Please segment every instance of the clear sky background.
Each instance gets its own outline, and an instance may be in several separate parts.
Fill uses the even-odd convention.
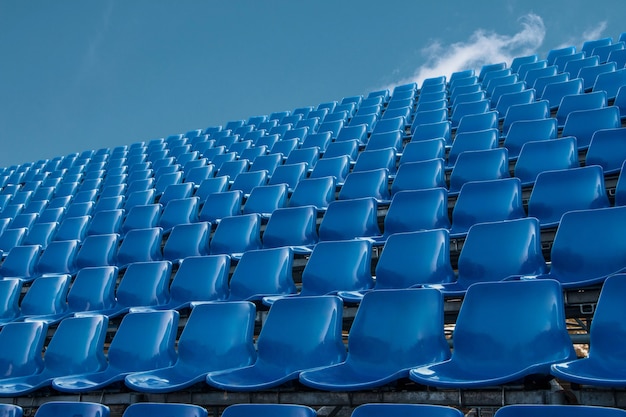
[[[537,53],[543,59],[550,49],[570,45],[580,46],[584,40],[618,36],[626,30],[626,1],[540,0],[467,1],[348,0],[344,1],[252,0],[215,1],[209,0],[0,0],[0,167],[94,149],[112,147],[226,123],[233,120],[334,100],[468,68],[480,68],[481,64],[511,60],[515,56]]]

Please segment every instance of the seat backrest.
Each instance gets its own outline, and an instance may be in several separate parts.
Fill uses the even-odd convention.
[[[510,127],[514,122],[521,120],[529,120],[544,119],[550,117],[550,106],[547,100],[540,100],[532,103],[524,104],[518,104],[510,106],[507,111],[502,125],[502,131],[504,135],[507,135]]]
[[[415,142],[420,141],[438,138],[444,138],[447,144],[451,144],[451,123],[446,120],[438,121],[430,123],[425,123],[417,124],[417,114],[416,119],[413,121],[411,142]]]
[[[398,169],[396,176],[391,185],[391,194],[394,195],[398,192],[408,190],[417,190],[441,187],[446,187],[445,174],[445,164],[444,160],[440,158],[413,162],[403,163]]]
[[[22,281],[18,279],[5,278],[5,279],[0,280],[0,320],[5,321],[10,321],[18,317],[20,313],[19,306],[19,300],[21,296],[22,285]]]
[[[288,188],[287,184],[281,184],[267,185],[254,187],[251,191],[243,207],[242,212],[244,214],[251,214],[256,213],[260,214],[264,217],[268,217],[275,210],[279,208],[284,208],[287,204]]]
[[[261,248],[260,228],[261,224],[261,217],[258,213],[227,217],[223,218],[218,225],[210,241],[210,254],[225,254],[242,253],[248,250]]]
[[[526,216],[522,201],[522,192],[521,183],[518,178],[504,178],[504,179],[470,182],[465,183],[461,188],[452,213],[452,223],[450,231],[453,235],[459,233],[467,233],[470,227],[476,223],[518,219]],[[489,204],[484,203],[488,200]]]
[[[69,308],[66,301],[71,279],[70,275],[62,274],[56,274],[54,275],[46,275],[36,278],[32,283],[21,302],[20,307],[22,316],[31,316],[48,315],[50,316],[63,313]]]
[[[243,192],[240,190],[233,190],[213,193],[209,194],[204,201],[203,205],[198,217],[199,221],[217,223],[222,218],[241,214],[241,210],[243,197]]]
[[[116,291],[117,307],[138,307],[157,306],[166,304],[169,299],[169,284],[172,272],[172,264],[168,261],[155,261],[151,262],[136,262],[129,265],[120,281]]]
[[[115,265],[116,261],[117,248],[119,239],[119,234],[103,234],[101,235],[94,235],[86,237],[81,246],[76,256],[76,268],[81,269],[87,267],[110,266]]]
[[[24,227],[19,228],[9,228],[4,231],[0,237],[0,251],[4,252],[8,252],[13,248],[17,246],[21,245],[25,237],[28,232],[28,228]]]
[[[384,236],[389,236],[396,233],[443,228],[450,229],[450,223],[448,215],[448,194],[446,189],[442,187],[419,190],[409,190],[397,192],[393,197],[384,220]]]
[[[599,109],[607,106],[608,102],[606,92],[602,91],[596,91],[591,93],[579,94],[575,94],[563,96],[558,110],[556,116],[559,126],[563,126],[564,125],[569,114],[574,111],[583,110]]]
[[[602,167],[604,174],[619,172],[623,163],[626,159],[626,128],[607,129],[599,130],[594,133],[588,150],[585,157],[585,165],[598,165]]]
[[[170,286],[170,299],[168,305],[174,308],[179,308],[187,305],[193,301],[206,301],[225,300],[228,296],[228,285],[230,266],[231,264],[229,255],[210,255],[206,256],[194,256],[183,259],[174,277]]]
[[[580,405],[546,404],[516,404],[502,407],[497,410],[494,417],[531,417],[544,415],[548,415],[556,417],[582,417],[586,416],[605,417],[623,417],[626,413],[624,410],[616,408],[595,406]]]
[[[301,180],[304,179],[307,173],[308,164],[304,162],[297,163],[286,165],[281,165],[276,168],[272,176],[268,181],[268,185],[274,185],[283,183],[287,185],[289,190],[292,191]]]
[[[620,87],[626,84],[626,69],[622,68],[611,72],[602,73],[598,75],[593,86],[593,91],[605,91],[609,100],[613,100],[616,96]]]
[[[556,170],[573,168],[579,166],[578,150],[575,137],[570,136],[560,138],[557,140],[548,140],[528,142],[523,145],[514,168],[514,175],[520,179],[523,185],[534,183],[538,175],[542,172],[550,170]]]
[[[609,62],[593,66],[587,66],[580,69],[576,77],[582,78],[584,81],[584,86],[585,90],[593,89],[597,79],[600,75],[607,73],[616,72],[617,67],[615,62]]]
[[[568,46],[566,47],[558,48],[549,50],[546,58],[548,65],[553,65],[558,58],[558,57],[563,56],[571,55],[576,53],[576,46]]]
[[[319,226],[319,240],[324,241],[353,239],[359,237],[370,237],[380,235],[380,231],[377,218],[377,211],[378,205],[376,200],[370,197],[347,200],[339,200],[331,202]]]
[[[84,239],[88,227],[92,219],[91,215],[82,215],[84,216],[67,217],[61,222],[53,239],[54,241],[71,240],[76,240],[80,241]]]
[[[415,162],[433,159],[443,159],[445,156],[445,147],[446,141],[442,138],[437,138],[420,141],[415,141],[407,143],[404,147],[398,165],[401,165],[408,162]]]
[[[510,84],[512,85],[498,87],[491,98],[492,105],[498,113],[499,118],[502,119],[508,110],[509,107],[513,105],[532,103],[536,98],[536,91],[534,88],[524,89],[523,88],[519,91],[510,92],[511,87],[515,86],[517,84]]]
[[[626,267],[622,254],[625,249],[625,242],[622,238],[626,225],[626,206],[574,211],[568,212],[563,215],[555,236],[551,252],[551,274],[557,277],[563,283],[582,281],[615,273]],[[609,246],[598,242],[612,242]]]
[[[512,124],[506,137],[505,138],[503,146],[507,148],[508,152],[509,158],[514,158],[518,157],[522,147],[526,142],[552,139],[556,139],[557,135],[557,120],[554,118],[547,118],[545,119],[529,120],[517,121]]]
[[[34,417],[54,417],[62,415],[67,415],[89,417],[110,417],[110,410],[108,406],[99,403],[72,401],[51,401],[42,404],[37,410]]]
[[[115,210],[107,210],[96,213],[92,219],[87,229],[87,235],[109,234],[114,233],[120,233],[124,214],[124,209],[117,209]]]
[[[287,246],[313,245],[318,242],[318,237],[316,221],[317,217],[317,209],[313,206],[310,205],[306,206],[282,208],[274,210],[271,215],[265,228],[263,235],[263,248],[269,248]]]
[[[378,403],[373,403],[369,404],[364,404],[357,407],[352,412],[351,417],[377,417],[383,415],[413,417],[418,417],[426,415],[434,417],[462,417],[463,413],[459,410],[455,408],[441,405],[421,404]]]
[[[541,226],[557,225],[565,212],[573,210],[582,210],[606,207],[610,205],[606,192],[604,182],[604,174],[602,168],[596,164],[583,167],[562,170],[544,171],[538,175],[528,203],[528,215],[539,219]]]
[[[163,258],[173,262],[179,262],[183,259],[189,256],[197,256],[208,255],[209,241],[209,237],[212,225],[208,222],[198,222],[194,223],[177,225],[172,228],[163,248]]]
[[[47,333],[48,326],[42,321],[33,321],[31,322],[17,322],[5,324],[0,332],[0,370],[5,377],[20,377],[39,373],[43,368],[42,352]]]
[[[365,240],[347,240],[343,241],[336,241],[320,242],[315,246],[302,274],[302,296],[311,295],[322,295],[339,291],[356,291],[373,287],[373,283],[370,270],[372,253],[371,244]]]
[[[547,267],[542,253],[539,223],[537,219],[530,217],[525,218],[487,223],[478,223],[470,228],[458,259],[458,277],[457,282],[466,288],[470,285],[477,282],[500,281],[514,275],[537,275],[547,272]]]
[[[350,158],[344,154],[343,156],[333,157],[323,157],[317,162],[310,174],[310,178],[316,178],[330,176],[334,176],[337,184],[343,183],[349,171],[350,165]]]
[[[461,152],[473,150],[479,150],[492,149],[498,147],[499,131],[495,127],[482,130],[475,130],[468,132],[457,132],[451,148],[448,155],[448,159],[447,163],[448,167],[454,166],[458,157]]]
[[[36,265],[36,271],[38,275],[50,273],[55,274],[71,274],[75,273],[77,268],[76,263],[76,259],[80,242],[77,240],[65,240],[61,241],[54,241],[50,243],[42,253]]]
[[[118,268],[114,266],[103,266],[99,267],[86,267],[79,270],[67,295],[67,305],[70,312],[80,312],[94,310],[107,310],[113,307],[115,303],[115,289],[118,276]]]
[[[118,250],[117,257],[117,262],[118,266],[125,266],[134,262],[139,262],[158,261],[162,259],[162,252],[161,248],[163,229],[160,227],[153,227],[155,228],[136,229],[128,231]]]
[[[341,299],[335,296],[321,296],[319,297],[292,297],[282,298],[274,302],[260,332],[257,342],[258,361],[262,361],[282,369],[284,375],[289,375],[302,370],[339,363],[345,359],[346,353],[341,334],[343,305]],[[306,322],[306,326],[298,325]]]
[[[246,300],[250,301],[261,300],[263,296],[293,294],[297,292],[292,275],[293,251],[288,247],[251,250],[244,253],[238,263],[230,279],[230,291],[229,300]]]
[[[164,208],[158,223],[158,225],[167,231],[178,225],[193,223],[198,222],[198,214],[200,201],[199,197],[194,196],[186,198],[170,200]]]
[[[376,265],[376,280],[375,289],[406,288],[421,284],[440,284],[450,282],[456,279],[454,272],[451,267],[449,253],[450,253],[449,234],[446,229],[432,229],[419,231],[395,233],[389,236]]]
[[[386,168],[390,174],[395,174],[396,168],[396,149],[390,147],[376,150],[365,150],[359,153],[351,172],[365,171],[382,168]]]
[[[277,417],[316,417],[317,415],[316,411],[308,406],[292,404],[267,404],[263,403],[255,404],[234,404],[227,407],[222,414],[222,417],[246,417],[252,415],[260,417],[268,417],[272,416]]]
[[[353,199],[357,198],[372,197],[378,200],[389,200],[390,196],[389,185],[389,171],[386,167],[362,171],[353,171],[347,175],[346,179],[338,195],[339,200]],[[394,169],[395,167],[395,156],[394,158]]]
[[[550,104],[550,108],[553,109],[559,108],[564,97],[570,95],[579,95],[583,93],[583,81],[579,78],[574,78],[574,79],[558,82],[556,82],[546,85],[543,90],[541,97],[542,100],[547,100]]]
[[[241,190],[245,194],[249,194],[254,187],[262,186],[266,184],[268,180],[268,170],[257,170],[259,171],[246,172],[238,173],[230,187],[230,190]]]
[[[296,185],[288,203],[288,207],[295,207],[307,205],[313,205],[319,210],[326,209],[330,203],[335,200],[336,188],[336,180],[334,176],[328,176],[324,177],[301,179]]]
[[[191,197],[193,193],[194,189],[194,184],[189,182],[184,182],[186,183],[173,184],[166,187],[162,195],[160,196],[159,201],[163,206],[166,206],[168,202],[174,199],[182,199]]]
[[[457,159],[455,166],[450,175],[450,192],[458,192],[465,183],[471,181],[478,181],[507,178],[510,176],[508,165],[508,152],[506,148],[501,147],[487,150],[471,151],[462,152]]]
[[[162,204],[156,204],[138,205],[133,207],[128,211],[126,216],[122,225],[122,233],[125,234],[131,230],[156,227],[161,217],[161,213],[163,209]]]
[[[621,127],[620,113],[618,108],[613,106],[595,109],[574,111],[568,115],[563,128],[562,136],[576,136],[578,148],[587,148],[591,141],[593,134],[598,130],[616,128]]]

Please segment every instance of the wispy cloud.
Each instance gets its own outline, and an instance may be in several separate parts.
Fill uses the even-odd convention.
[[[581,43],[587,40],[593,40],[597,39],[602,38],[605,31],[608,25],[606,21],[603,21],[591,28],[583,32]]]
[[[454,72],[467,69],[479,70],[482,65],[490,63],[505,62],[509,64],[514,57],[532,54],[542,45],[546,32],[543,20],[540,16],[530,13],[518,19],[522,29],[512,35],[504,35],[480,29],[476,30],[466,42],[458,42],[448,46],[444,46],[437,40],[422,51],[425,63],[417,68],[411,76],[398,80],[397,85],[413,82],[421,83],[424,79],[442,75],[448,76]]]

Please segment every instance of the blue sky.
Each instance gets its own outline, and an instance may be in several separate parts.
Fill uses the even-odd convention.
[[[550,49],[568,45],[580,46],[584,40],[612,36],[615,40],[625,30],[626,3],[622,0],[601,1],[593,8],[587,0],[551,1],[523,0],[469,2],[460,0],[434,2],[391,0],[302,1],[288,0],[263,1],[157,0],[0,0],[0,167],[93,149],[117,146],[242,119],[355,95],[491,62],[508,61],[513,57],[537,52],[543,58]]]

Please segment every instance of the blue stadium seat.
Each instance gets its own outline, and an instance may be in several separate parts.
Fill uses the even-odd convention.
[[[450,107],[454,113],[455,108],[462,103],[468,103],[473,102],[482,101],[486,99],[486,95],[485,91],[481,89],[477,89],[476,91],[467,92],[455,95],[450,101]]]
[[[67,217],[62,220],[53,238],[53,241],[74,240],[82,241],[86,235],[87,229],[92,219],[90,215],[82,215],[84,216]]]
[[[231,181],[239,174],[248,170],[250,164],[248,160],[238,160],[234,160],[225,162],[219,167],[215,177],[222,176],[228,176]]]
[[[563,127],[562,136],[575,136],[577,139],[577,145],[579,149],[587,149],[596,130],[616,128],[621,127],[621,123],[619,109],[613,106],[595,109],[574,111],[568,114],[567,118]]]
[[[350,391],[377,388],[402,378],[407,378],[410,368],[450,359],[450,350],[443,332],[443,297],[437,290],[427,289],[376,290],[365,295],[359,306],[348,336],[348,353],[345,362],[300,373],[299,381],[305,385],[322,390],[335,391]],[[372,344],[376,345],[377,349],[371,349]]]
[[[293,191],[288,203],[288,207],[297,207],[307,205],[313,205],[319,210],[325,210],[331,202],[335,200],[336,180],[334,176],[326,176],[324,177],[303,179],[298,182]]]
[[[485,77],[489,72],[496,71],[500,71],[506,69],[506,65],[505,61],[500,63],[486,64],[482,66],[479,72],[478,79],[479,82],[483,82],[483,81]]]
[[[0,250],[2,253],[3,257],[6,257],[7,253],[13,248],[22,244],[28,232],[28,228],[22,227],[20,228],[7,228],[0,236]]]
[[[268,178],[272,176],[276,168],[277,167],[282,164],[283,160],[282,154],[278,153],[275,154],[261,155],[256,158],[252,163],[249,169],[249,173],[251,173],[259,171],[263,172],[263,171],[267,172]],[[237,179],[235,176],[235,182]],[[233,187],[231,184],[231,190]]]
[[[308,253],[311,247],[317,243],[318,239],[318,235],[316,222],[317,216],[317,209],[313,206],[309,205],[307,206],[280,208],[273,211],[264,230],[263,237],[263,248],[272,248],[288,246],[297,253],[303,252]]]
[[[604,176],[602,167],[597,165],[590,165],[584,167],[560,170],[546,171],[538,175],[528,202],[528,215],[538,219],[542,228],[558,226],[562,215],[569,211],[602,208],[610,206],[605,187]]]
[[[80,246],[75,260],[76,266],[79,270],[88,267],[111,266],[115,266],[119,239],[119,234],[103,234],[97,235],[87,236]]]
[[[451,283],[438,285],[428,285],[440,289],[447,297],[462,296],[472,284],[480,282],[491,282],[504,280],[511,276],[542,274],[546,272],[547,268],[542,253],[539,223],[537,219],[528,217],[519,219],[476,224],[470,228],[459,255],[457,280]]]
[[[566,67],[570,61],[576,61],[583,60],[586,56],[584,52],[577,52],[574,50],[572,50],[567,53],[562,53],[558,56],[555,56],[553,60],[551,65],[556,65],[560,73],[565,72]],[[571,72],[567,72],[573,77],[577,76],[579,66],[578,68],[572,68],[576,71]],[[597,61],[593,61],[595,63],[586,65],[597,65]],[[591,56],[587,58],[596,58]],[[550,58],[548,61],[550,62]]]
[[[162,212],[162,205],[158,203],[156,204],[138,205],[131,208],[127,213],[122,224],[122,228],[121,230],[123,236],[131,230],[155,227],[158,225]]]
[[[617,128],[615,129],[609,129],[599,130],[594,133],[588,150],[585,156],[585,165],[600,165],[605,175],[619,173],[623,164],[626,159],[626,128]]]
[[[595,56],[588,56],[577,59],[568,60],[565,64],[563,71],[569,73],[573,77],[580,78],[583,82],[583,90],[587,89],[586,88],[586,84],[584,79],[579,75],[582,69],[585,68],[598,67],[599,63],[599,57]]]
[[[238,262],[230,280],[230,291],[228,301],[260,301],[263,297],[292,294],[297,292],[292,274],[293,258],[293,251],[288,246],[275,248],[246,251]]]
[[[226,176],[221,177],[209,178],[202,181],[199,186],[196,190],[194,195],[200,198],[203,203],[209,194],[217,192],[222,192],[227,191],[228,187],[228,182],[229,178]]]
[[[377,214],[378,203],[374,198],[369,197],[346,200],[337,200],[330,203],[325,213],[319,226],[319,241],[346,240],[367,237],[379,236],[381,233],[378,225]]]
[[[163,259],[168,260],[176,264],[180,263],[185,258],[191,256],[199,256],[208,255],[209,245],[209,237],[211,230],[211,223],[207,222],[192,223],[177,225],[172,228],[163,247]]]
[[[97,372],[104,368],[106,361],[103,350],[108,321],[105,316],[97,315],[83,317],[72,317],[64,319],[58,326],[46,348],[43,357],[43,366],[40,371],[29,375],[17,376],[0,380],[0,397],[13,397],[27,394],[50,385],[54,378],[85,372]],[[37,353],[41,353],[41,345]]]
[[[306,163],[308,168],[309,167],[313,168],[320,157],[320,148],[316,146],[309,147],[297,149],[291,152],[289,156],[285,161],[285,165],[288,165],[302,163]],[[274,170],[270,173],[273,174]]]
[[[365,144],[367,141],[368,126],[365,124],[358,124],[354,125],[353,124],[343,127],[339,132],[339,133],[336,137],[335,141],[340,142],[350,140],[357,140],[361,144]]]
[[[471,114],[463,116],[460,121],[457,127],[456,131],[457,135],[461,133],[478,131],[483,130],[494,128],[498,128],[498,113],[495,111],[488,111],[483,113],[477,114]]]
[[[541,68],[537,68],[529,70],[526,74],[524,81],[529,88],[535,88],[536,81],[541,78],[545,77],[554,76],[558,74],[558,67],[554,65],[549,66],[544,66]]]
[[[2,374],[6,379],[11,378],[21,378],[40,373],[43,368],[43,362],[41,353],[43,349],[46,337],[48,327],[45,322],[37,321],[30,322],[8,323],[4,325],[0,334],[0,360]]]
[[[3,325],[16,319],[20,315],[19,300],[21,296],[22,284],[22,280],[11,278],[5,278],[0,280],[0,325]]]
[[[189,182],[184,182],[186,183],[174,184],[166,187],[162,195],[160,196],[158,201],[161,205],[166,206],[169,201],[176,199],[181,199],[188,198],[192,196],[194,191],[194,184]],[[99,200],[98,205],[99,205],[102,200]],[[114,207],[117,208],[122,208],[120,207]]]
[[[398,130],[380,133],[375,133],[371,135],[365,148],[366,151],[376,150],[388,148],[393,148],[396,152],[400,153],[402,152],[404,131]]]
[[[509,131],[504,140],[503,146],[508,150],[509,159],[516,159],[519,155],[524,144],[528,142],[553,139],[557,139],[557,120],[554,118],[545,118],[547,119],[528,120],[516,121],[510,126]]]
[[[522,201],[522,193],[521,182],[517,177],[493,180],[468,182],[462,186],[452,212],[452,220],[450,234],[453,239],[465,236],[473,225],[479,223],[518,219],[526,216]],[[484,203],[489,200],[489,204]]]
[[[556,84],[565,82],[570,81],[569,73],[560,73],[550,76],[540,77],[536,79],[533,88],[536,92],[537,98],[542,99],[548,100],[551,104],[551,110],[554,102],[547,98],[551,95],[547,93],[544,99],[545,90],[548,85]],[[582,79],[581,82],[581,90],[582,88]],[[560,100],[556,100],[556,102],[560,102]],[[579,94],[582,90],[578,92]]]
[[[504,119],[507,111],[512,105],[527,104],[534,102],[536,98],[536,89],[531,88],[516,92],[504,92],[497,88],[492,97],[493,108],[498,112],[498,116],[500,120]]]
[[[534,184],[538,175],[544,171],[574,168],[579,166],[579,161],[576,137],[570,136],[560,138],[557,140],[547,140],[528,142],[523,145],[514,168],[514,175],[522,181],[522,186],[526,186]]]
[[[343,183],[349,171],[350,165],[350,158],[345,155],[344,156],[330,157],[324,157],[319,160],[311,172],[309,178],[315,178],[333,176],[338,185]]]
[[[29,229],[37,221],[38,217],[38,213],[26,213],[22,212],[14,217],[10,224],[11,229],[20,228],[24,228]]]
[[[124,206],[124,210],[128,213],[135,205],[140,205],[155,204],[155,189],[147,189],[149,190],[131,192],[126,194],[127,197]]]
[[[386,148],[373,150],[364,150],[359,153],[351,172],[367,171],[370,170],[384,168],[388,170],[389,174],[395,174],[396,170],[396,152],[395,148],[390,147]]]
[[[338,195],[338,200],[348,200],[358,198],[372,197],[381,202],[386,202],[390,200],[389,181],[388,182],[389,172],[387,168],[380,168],[362,171],[353,171],[347,175],[346,179]],[[366,152],[377,152],[375,151],[364,151],[361,155]],[[395,161],[395,151],[394,153],[394,163]]]
[[[360,142],[355,139],[350,140],[342,141],[339,142],[335,141],[330,143],[326,149],[324,153],[323,158],[334,158],[347,156],[351,162],[356,160],[361,146]]]
[[[333,138],[337,138],[340,131],[344,125],[344,120],[336,120],[334,121],[327,121],[329,122],[324,121],[320,124],[317,130],[318,133],[331,132]]]
[[[234,404],[227,407],[222,414],[222,417],[246,417],[252,415],[259,417],[316,417],[317,415],[316,411],[308,406],[293,404],[278,404],[256,403],[248,404],[243,403],[239,404]]]
[[[433,159],[443,159],[445,156],[446,146],[445,148],[446,142],[444,138],[436,138],[427,140],[411,142],[407,143],[402,150],[398,165],[401,165],[408,162],[415,162]]]
[[[422,161],[412,162],[408,162],[401,164],[391,186],[391,192],[392,196],[401,191],[427,189],[441,187],[446,187],[444,159],[438,158]]]
[[[375,417],[383,415],[390,416],[420,417],[426,415],[434,417],[462,417],[463,413],[459,410],[455,408],[441,405],[421,404],[384,403],[371,403],[358,406],[352,412],[351,417]]]
[[[475,151],[468,151],[461,153],[457,159],[455,166],[450,175],[450,184],[449,189],[450,193],[458,193],[464,183],[471,181],[479,181],[506,178],[510,176],[508,168],[508,153],[506,148],[496,148],[494,149]]]
[[[490,109],[490,105],[489,100],[485,99],[480,101],[460,103],[456,105],[450,119],[452,127],[456,128],[459,124],[462,118],[469,115],[487,113]]]
[[[70,203],[66,208],[66,213],[65,211],[64,219],[83,216],[88,216],[92,214],[95,204],[91,201],[87,202],[75,203],[74,202]]]
[[[324,133],[315,133],[309,134],[303,142],[300,148],[303,149],[311,147],[318,147],[322,154],[326,149],[330,143],[333,135],[329,132]]]
[[[267,219],[275,209],[287,207],[288,188],[287,184],[281,183],[280,184],[268,185],[255,187],[253,188],[244,205],[242,211],[243,214],[252,214],[257,213],[261,215],[263,219]]]
[[[374,287],[370,290],[352,291],[339,291],[338,295],[347,303],[358,303],[362,300],[363,296],[372,290],[380,290],[409,288],[426,284],[441,284],[451,282],[456,279],[450,263],[450,250],[449,235],[447,229],[433,229],[413,232],[397,233],[390,235],[377,262],[375,274],[376,279]]]
[[[489,128],[482,130],[476,130],[461,132],[457,132],[457,133],[448,154],[446,168],[449,170],[453,168],[459,155],[463,152],[468,151],[473,151],[491,149],[498,147],[499,137],[499,132],[497,128]]]
[[[212,193],[207,196],[199,213],[198,220],[204,222],[210,222],[214,224],[218,223],[222,218],[241,214],[241,210],[243,198],[243,192],[240,190],[236,190],[232,191],[228,191]]]
[[[603,73],[598,75],[592,88],[592,91],[605,91],[607,95],[608,100],[613,101],[616,97],[617,93],[620,87],[626,85],[626,68],[622,68],[611,72]]]
[[[210,372],[252,365],[256,357],[253,341],[255,310],[254,304],[247,302],[231,302],[227,303],[201,303],[194,307],[178,341],[178,360],[169,367],[128,374],[125,378],[125,384],[134,391],[153,393],[164,393],[178,391],[205,380],[206,374]],[[138,415],[145,416],[143,412],[150,411],[150,415],[155,415],[151,410],[144,410]],[[161,406],[158,410],[164,411]]]
[[[50,401],[42,404],[37,410],[35,414],[36,417],[55,417],[61,415],[67,415],[87,417],[110,417],[110,408],[106,405],[98,403],[78,401]]]
[[[104,197],[100,196],[97,201],[92,210],[90,214],[93,215],[92,216],[96,214],[100,211],[109,210],[120,209],[124,207],[125,198],[124,196],[120,196]]]
[[[616,236],[621,236],[626,225],[625,219],[626,207],[614,207],[566,212],[562,217],[553,242],[550,255],[551,265],[549,273],[539,276],[539,278],[556,279],[565,288],[579,288],[601,283],[610,275],[620,272],[626,267],[622,254],[624,250],[623,241]],[[611,242],[610,246],[598,242]]]
[[[597,91],[591,93],[567,95],[562,98],[556,116],[559,126],[563,126],[569,114],[574,111],[581,110],[599,109],[607,106],[607,97],[605,91]]]
[[[556,417],[582,417],[586,416],[607,417],[623,417],[626,412],[621,409],[606,407],[582,405],[546,404],[516,404],[504,406],[498,409],[493,417],[533,417],[545,415],[550,415]]]
[[[282,165],[278,166],[269,180],[268,185],[286,184],[289,192],[293,192],[294,189],[299,182],[306,177],[308,166],[305,162],[295,163],[296,164]]]
[[[428,124],[432,124],[436,123],[445,122],[450,123],[448,120],[448,109],[437,109],[439,110],[422,111],[415,113],[412,123],[411,128],[411,134],[415,137],[420,135],[416,135],[416,131],[421,125]],[[439,137],[439,135],[435,137]]]
[[[617,50],[611,51],[609,55],[608,60],[609,61],[615,62],[617,66],[617,68],[623,68],[626,64],[626,49],[621,49],[623,50]]]
[[[330,296],[321,297],[298,297],[277,300],[272,306],[257,340],[257,360],[253,365],[220,372],[210,372],[206,379],[208,384],[220,389],[232,391],[254,391],[278,386],[288,381],[296,380],[301,372],[305,370],[338,363],[345,359],[346,353],[341,334],[342,322],[342,302],[338,297]],[[307,327],[297,324],[307,322]]]
[[[35,276],[35,268],[38,261],[41,250],[40,245],[22,245],[20,246],[16,246],[9,250],[9,252],[0,266],[0,276],[3,278],[18,278],[24,281],[31,281]]]
[[[410,378],[416,382],[430,386],[452,388],[477,388],[501,385],[518,381],[531,376],[549,374],[551,364],[575,358],[575,353],[565,325],[562,289],[556,281],[539,281],[494,282],[475,284],[469,288],[460,309],[453,336],[454,348],[451,359],[437,364],[415,368],[410,371]],[[535,348],[520,351],[520,346],[531,346]],[[493,329],[489,334],[485,334],[484,328]],[[528,316],[530,310],[533,314]],[[481,346],[478,350],[477,343]]]
[[[541,100],[528,104],[519,104],[510,106],[504,118],[502,125],[503,136],[507,135],[511,125],[516,121],[525,120],[529,120],[544,119],[550,117],[550,106],[547,100]]]
[[[16,320],[36,320],[43,321],[50,325],[56,323],[71,314],[68,310],[68,306],[66,301],[71,279],[70,275],[64,274],[48,274],[34,279],[20,303],[20,315]]]
[[[117,255],[117,266],[123,268],[135,262],[143,262],[158,261],[162,259],[162,252],[161,247],[163,231],[162,227],[152,227],[154,228],[134,229],[127,232],[119,247]]]
[[[260,234],[261,216],[255,213],[236,216],[224,217],[219,223],[210,241],[210,254],[229,254],[234,257],[240,257],[242,253],[254,249],[258,249],[262,247]]]
[[[124,412],[123,417],[136,417],[149,415],[153,417],[206,417],[208,414],[206,409],[197,405],[181,403],[149,403],[144,402],[142,403],[135,403],[128,406]]]
[[[625,377],[618,371],[623,367],[624,358],[616,344],[621,342],[626,334],[623,323],[619,318],[624,310],[622,296],[626,290],[623,283],[626,283],[624,274],[617,274],[607,278],[603,284],[589,332],[590,339],[588,356],[582,359],[576,359],[552,365],[551,373],[558,378],[574,383],[602,387],[621,387],[626,384]]]
[[[115,289],[118,276],[118,268],[114,266],[104,266],[100,267],[86,267],[79,270],[67,295],[67,300],[68,312],[73,314],[94,311],[112,309],[115,303]]]
[[[258,170],[260,171],[244,172],[240,173],[235,177],[233,182],[230,187],[230,190],[241,190],[247,198],[253,188],[265,185],[268,180],[268,175],[269,175],[267,170]]]
[[[163,228],[166,233],[170,231],[174,227],[178,225],[193,223],[198,222],[198,215],[200,199],[194,196],[186,198],[170,200],[164,208],[158,221],[157,225]]]
[[[601,64],[594,66],[589,66],[581,68],[578,73],[577,77],[584,79],[584,87],[585,91],[592,91],[598,77],[603,74],[610,73],[616,71],[617,67],[615,62],[609,62],[607,63]]]
[[[114,210],[107,210],[96,213],[91,220],[88,226],[86,233],[87,236],[92,235],[120,233],[121,231],[124,213],[124,209],[118,209]]]
[[[52,383],[53,388],[59,391],[77,393],[93,391],[106,387],[115,382],[122,381],[129,373],[159,368],[169,366],[176,361],[175,342],[179,314],[173,310],[155,311],[137,312],[126,314],[123,318],[108,349],[108,363],[104,362],[97,370],[78,369],[69,376],[53,378]]]

